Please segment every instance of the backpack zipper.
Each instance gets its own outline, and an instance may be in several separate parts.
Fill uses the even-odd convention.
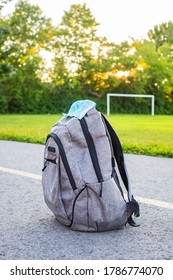
[[[74,214],[75,206],[77,200],[79,196],[86,188],[86,186],[83,187],[85,188],[82,188],[76,196],[73,203],[72,210],[72,217],[70,225],[67,227],[71,227],[73,223],[74,218]]]
[[[71,185],[74,191],[75,190],[77,189],[75,181],[70,168],[65,152],[64,148],[60,139],[55,133],[50,133],[47,138],[52,137],[58,146],[59,148],[60,153],[64,166],[65,169],[69,179]]]
[[[44,165],[43,169],[42,170],[43,173],[44,171],[47,167],[47,162],[52,162],[50,163],[56,164],[56,160],[46,159]]]

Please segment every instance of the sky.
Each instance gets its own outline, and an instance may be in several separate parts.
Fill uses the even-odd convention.
[[[173,0],[28,0],[32,4],[38,4],[43,12],[46,16],[52,18],[53,22],[56,24],[60,23],[62,17],[65,11],[69,10],[71,4],[81,4],[86,3],[88,8],[90,8],[92,14],[100,25],[98,28],[99,35],[106,36],[108,40],[117,43],[121,42],[128,39],[130,37],[141,40],[147,36],[147,32],[151,29],[156,25],[172,20],[173,22]],[[12,0],[12,2],[6,5],[1,14],[11,13],[17,0]]]

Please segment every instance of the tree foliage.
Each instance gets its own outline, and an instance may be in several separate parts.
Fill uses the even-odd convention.
[[[117,45],[98,35],[97,29],[98,25],[90,10],[86,5],[71,5],[70,9],[65,12],[59,25],[55,27],[50,18],[45,17],[37,5],[30,5],[27,0],[20,0],[16,5],[14,12],[9,16],[1,17],[0,22],[0,113],[7,113],[54,113],[66,111],[73,101],[80,98],[89,98],[97,102],[99,109],[104,111],[106,107],[106,93],[111,92],[145,94],[154,94],[156,98],[156,113],[173,114],[173,65],[172,61],[173,55],[173,22],[169,21],[156,26],[148,32],[148,38],[144,40],[136,40],[132,38],[130,42],[125,41]],[[117,112],[149,112],[150,108],[146,100],[140,99],[133,100],[119,99],[112,105]],[[8,1],[3,0],[2,6]]]
[[[149,30],[148,35],[149,39],[154,42],[157,51],[164,43],[167,43],[171,45],[173,44],[173,23],[172,21],[168,21],[168,22],[163,23],[159,25],[155,25],[153,29],[151,30]]]

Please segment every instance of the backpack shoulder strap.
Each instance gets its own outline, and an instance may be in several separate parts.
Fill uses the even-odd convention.
[[[131,213],[127,221],[128,221],[129,224],[133,226],[139,226],[133,221],[132,217],[133,212],[134,214],[137,218],[140,214],[139,210],[139,206],[137,202],[134,198],[131,192],[131,190],[128,177],[124,159],[124,156],[121,144],[117,135],[112,127],[108,121],[103,114],[101,114],[105,124],[107,128],[111,139],[113,151],[117,164],[122,180],[127,191],[129,202],[127,203],[128,207],[128,208]]]
[[[125,165],[123,152],[121,144],[117,135],[112,127],[108,121],[102,113],[102,117],[107,128],[112,142],[112,145],[114,154],[118,167],[120,174],[122,178],[124,184],[128,193],[130,192],[130,189],[128,177]],[[129,199],[131,198],[130,196]],[[129,195],[131,195],[130,193]]]

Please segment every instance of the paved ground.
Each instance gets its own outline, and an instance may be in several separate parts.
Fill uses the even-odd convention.
[[[99,233],[85,233],[72,231],[66,228],[57,222],[53,215],[44,203],[41,183],[40,178],[41,174],[44,146],[32,144],[4,141],[0,141],[0,221],[1,225],[0,230],[0,259],[4,260],[11,259],[72,259],[79,260],[105,259],[109,260],[118,259],[173,259],[173,165],[173,159],[151,157],[132,155],[125,155],[126,162],[135,197],[140,203],[141,213],[141,217],[136,220],[140,223],[140,227],[136,228],[128,226],[122,230]]]

